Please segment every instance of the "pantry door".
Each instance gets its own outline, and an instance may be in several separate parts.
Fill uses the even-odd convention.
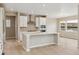
[[[15,16],[6,16],[6,38],[9,39],[15,39]]]

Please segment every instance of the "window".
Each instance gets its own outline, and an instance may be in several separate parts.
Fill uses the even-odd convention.
[[[65,30],[65,23],[61,23],[61,30]]]
[[[78,20],[77,19],[75,20],[68,20],[67,23],[67,31],[77,31],[78,30],[77,23],[78,25]]]
[[[6,22],[6,27],[10,27],[11,26],[10,21],[10,19],[7,19]]]
[[[60,21],[60,30],[64,30],[65,32],[65,21]]]
[[[72,20],[66,20],[60,21],[60,31],[63,31],[61,30],[66,31],[70,31],[68,32],[72,31],[70,32],[77,31],[78,30],[77,23],[78,25],[78,20],[76,19]]]

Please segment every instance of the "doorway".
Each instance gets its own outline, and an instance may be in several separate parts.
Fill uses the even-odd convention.
[[[15,18],[17,17],[13,16],[6,16],[6,39],[16,39],[15,26]]]

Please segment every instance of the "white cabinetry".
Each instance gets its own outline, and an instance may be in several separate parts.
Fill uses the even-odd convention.
[[[2,8],[0,8],[0,54],[2,54],[3,48],[3,23],[4,13],[4,9]]]
[[[39,22],[40,24],[39,20],[40,21],[39,17],[36,17],[36,27],[39,27]]]
[[[27,16],[20,16],[20,27],[27,27]]]
[[[46,17],[36,17],[36,27],[40,27],[40,25],[46,25]]]
[[[73,49],[77,49],[78,47],[78,42],[76,41],[79,41],[74,39],[62,38],[60,37],[58,40],[58,45],[64,47],[64,48]]]
[[[40,25],[46,25],[46,17],[40,17]]]
[[[3,37],[1,33],[0,34],[0,56],[2,54],[3,50]]]

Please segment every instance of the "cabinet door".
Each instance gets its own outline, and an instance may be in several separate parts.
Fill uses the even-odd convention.
[[[0,33],[3,32],[3,8],[0,8]]]
[[[2,50],[3,42],[3,23],[4,13],[4,9],[2,8],[0,8],[0,54],[2,54]]]
[[[0,38],[3,37],[3,21],[4,13],[4,9],[2,8],[0,8],[0,33],[1,37]]]
[[[20,16],[20,27],[27,27],[27,16]]]
[[[46,18],[44,17],[40,17],[40,25],[46,25]]]
[[[39,22],[40,24],[39,19],[40,21],[39,17],[36,17],[36,27],[39,27]]]

